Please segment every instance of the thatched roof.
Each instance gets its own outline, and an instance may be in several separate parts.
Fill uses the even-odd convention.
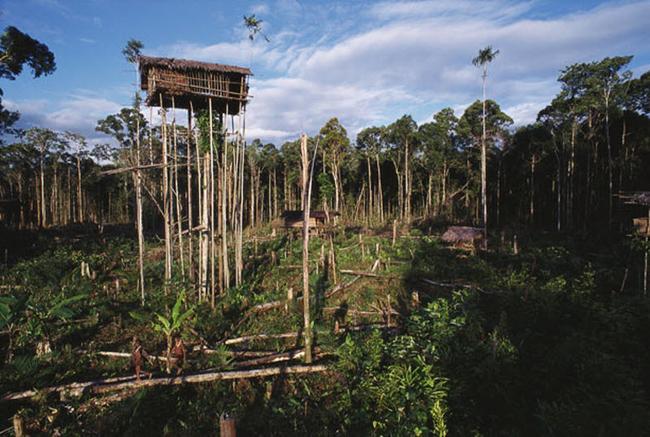
[[[156,67],[173,70],[182,71],[199,70],[215,72],[230,73],[235,73],[245,75],[252,75],[250,68],[214,63],[210,63],[181,59],[144,56],[140,56],[138,59],[140,71],[142,71],[152,67]]]
[[[646,191],[645,192],[641,192],[621,193],[617,195],[627,204],[635,205],[650,206],[650,192]]]
[[[303,210],[287,210],[282,213],[282,218],[289,221],[303,220],[304,214]],[[310,218],[325,220],[328,214],[332,217],[340,215],[337,211],[329,211],[326,215],[326,212],[321,210],[310,210]]]
[[[465,226],[450,226],[441,237],[441,240],[446,243],[471,242],[475,240],[483,238],[483,229],[481,228]]]
[[[166,108],[174,107],[187,109],[191,107],[195,110],[208,109],[209,98],[213,103],[213,108],[218,113],[239,114],[248,101],[248,76],[252,74],[249,68],[228,65],[171,58],[141,56],[138,58],[141,89],[147,92],[145,103],[149,106],[162,106]]]

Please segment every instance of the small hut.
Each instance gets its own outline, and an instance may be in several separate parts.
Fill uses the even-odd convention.
[[[643,208],[648,212],[643,216],[632,218],[633,231],[638,235],[647,237],[650,236],[650,192],[633,192],[631,193],[622,193],[617,196],[622,199],[625,204]]]
[[[639,191],[641,192],[622,193],[618,195],[624,202],[626,204],[644,208],[646,212],[643,216],[633,218],[632,222],[634,233],[641,237],[645,240],[645,244],[646,248],[643,250],[644,258],[643,281],[643,292],[646,296],[648,288],[649,264],[649,253],[648,246],[650,238],[650,191]]]
[[[282,221],[282,227],[286,229],[299,229],[303,227],[304,213],[302,210],[288,210],[283,212],[281,217]],[[313,211],[310,211],[310,215],[308,224],[310,229],[321,229],[325,227],[329,218],[333,218],[340,213],[332,211],[327,212],[320,210]]]
[[[216,113],[235,115],[239,114],[248,101],[248,77],[253,74],[248,68],[214,63],[210,63],[171,58],[142,56],[138,58],[141,89],[147,92],[146,105],[151,106],[160,106],[161,97],[164,107],[172,107],[172,98],[175,108],[194,109],[207,109],[209,98],[213,99],[214,109]]]
[[[442,241],[456,248],[474,251],[478,249],[484,238],[484,232],[483,228],[464,226],[451,226],[442,234],[441,239]]]

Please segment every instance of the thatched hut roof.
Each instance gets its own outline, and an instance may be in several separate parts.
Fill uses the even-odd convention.
[[[481,228],[465,226],[450,226],[441,237],[441,240],[446,243],[472,242],[483,238],[483,229]]]
[[[209,63],[182,59],[144,56],[140,56],[138,59],[141,73],[145,70],[152,67],[157,67],[171,70],[182,71],[198,70],[205,71],[227,73],[235,73],[245,75],[252,75],[250,68],[214,63]]]
[[[282,213],[281,217],[286,220],[292,221],[297,220],[303,220],[304,214],[303,210],[287,210]],[[310,218],[322,220],[326,220],[328,215],[331,217],[339,216],[340,214],[336,211],[330,211],[327,213],[321,210],[310,210]]]
[[[249,99],[248,90],[248,76],[253,75],[249,68],[214,63],[210,63],[181,59],[144,56],[138,57],[141,89],[147,91],[147,97],[145,101],[148,106],[158,106],[182,108],[207,109],[210,98],[214,109],[218,113],[239,114]]]
[[[646,191],[640,191],[642,192],[622,193],[618,195],[626,204],[646,206],[650,206],[650,192]]]

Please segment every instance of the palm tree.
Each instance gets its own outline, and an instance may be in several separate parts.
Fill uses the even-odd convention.
[[[482,68],[482,85],[483,99],[482,128],[481,153],[481,193],[484,235],[484,241],[487,242],[487,166],[486,162],[487,158],[486,145],[486,91],[487,71],[489,63],[493,61],[500,50],[493,50],[490,45],[479,51],[478,55],[472,61],[473,65]]]

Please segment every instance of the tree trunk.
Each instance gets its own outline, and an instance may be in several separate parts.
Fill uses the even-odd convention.
[[[612,230],[611,229],[613,212],[613,163],[612,154],[610,133],[609,112],[609,94],[607,93],[605,97],[605,119],[606,139],[608,158],[608,196],[609,194],[608,203],[608,229]]]
[[[221,170],[222,168],[222,185],[221,190],[222,201],[221,205],[222,237],[222,260],[223,268],[222,272],[223,276],[223,287],[222,292],[230,287],[229,261],[228,257],[227,236],[228,227],[227,224],[227,207],[228,203],[227,188],[228,150],[227,129],[224,136],[224,143],[222,163]],[[226,118],[228,113],[226,109]]]
[[[378,190],[378,206],[380,222],[383,223],[384,221],[383,191],[382,184],[381,168],[379,160],[379,155],[378,152],[375,156],[377,172]]]
[[[163,213],[164,223],[165,257],[165,272],[164,277],[166,284],[171,280],[172,272],[172,257],[170,215],[169,175],[168,168],[168,154],[167,133],[166,112],[164,108],[161,93],[160,98],[160,102],[162,122],[162,161],[163,165],[162,170]]]
[[[487,232],[488,220],[487,197],[487,155],[486,132],[486,90],[487,66],[484,66],[483,79],[483,91],[482,114],[482,130],[481,153],[481,193],[482,213],[482,217],[484,232],[484,246],[487,246]]]
[[[80,157],[78,153],[76,157],[77,171],[77,219],[79,223],[83,222],[83,213],[82,190],[81,167]],[[138,125],[140,120],[137,120]],[[138,165],[139,167],[139,162]]]
[[[408,223],[410,223],[411,217],[411,178],[409,166],[409,142],[407,137],[405,140],[405,155],[404,159],[405,163],[404,176],[404,180],[405,198],[404,205],[406,221]]]
[[[191,158],[192,136],[192,104],[191,102],[187,112],[188,116],[187,145],[187,152],[186,161],[187,167],[186,171],[187,185],[187,194],[188,228],[188,270],[190,282],[193,283],[194,279],[193,261],[194,257],[193,250],[193,220],[192,213],[193,215],[192,204],[192,175],[191,164],[192,156]]]
[[[140,151],[140,126],[139,117],[136,117],[136,169],[134,175],[134,181],[136,196],[136,228],[138,244],[138,259],[139,281],[139,288],[141,300],[141,305],[144,306],[145,302],[144,264],[144,247],[143,224],[142,201],[142,177],[140,167],[141,158]]]
[[[40,167],[40,216],[39,227],[47,227],[47,219],[45,197],[45,187],[44,164],[44,160],[45,146],[41,146]]]
[[[534,220],[535,208],[534,197],[535,189],[534,191],[535,179],[535,173],[536,157],[533,153],[531,160],[531,165],[530,170],[531,168],[530,183],[530,194],[529,217],[529,223],[534,226]]]
[[[174,158],[173,175],[173,181],[177,227],[178,249],[182,279],[185,280],[184,247],[183,241],[182,218],[182,207],[179,190],[178,174],[179,170],[178,147],[178,142],[176,126],[176,115],[175,100],[172,95],[173,115],[173,121],[172,125],[173,137],[173,154]]]
[[[302,266],[303,288],[303,307],[304,329],[305,351],[305,363],[310,364],[312,361],[312,340],[310,306],[309,271],[309,230],[310,208],[310,191],[309,160],[307,142],[307,137],[304,133],[301,137],[302,184],[303,214],[303,235]]]

